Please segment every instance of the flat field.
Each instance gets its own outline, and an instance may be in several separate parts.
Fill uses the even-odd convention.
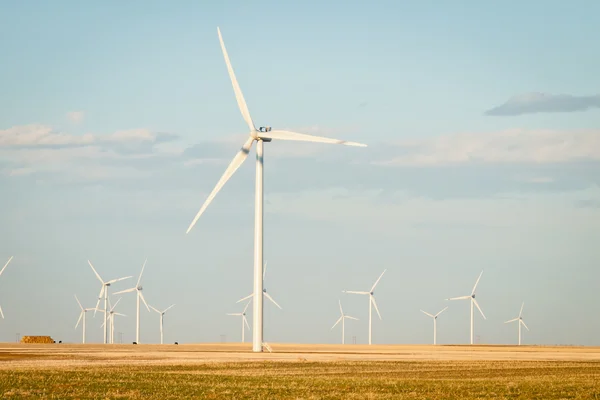
[[[501,346],[310,345],[272,344],[273,353],[251,353],[249,344],[149,345],[34,345],[0,344],[0,397],[8,399],[50,398],[63,399],[161,399],[192,398],[335,399],[474,399],[491,398],[530,399],[600,399],[600,348],[581,347]]]

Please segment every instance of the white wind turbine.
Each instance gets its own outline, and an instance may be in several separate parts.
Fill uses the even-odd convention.
[[[95,308],[97,309],[102,298],[104,295],[104,308],[105,318],[107,318],[109,310],[108,309],[108,289],[111,284],[127,279],[132,278],[132,276],[122,277],[104,282],[89,260],[87,261],[98,279],[102,285],[100,293],[98,297],[98,300]],[[108,326],[104,323],[104,339],[103,343],[106,344],[107,342]],[[94,316],[96,312],[95,310]]]
[[[470,295],[446,299],[449,300],[459,300],[470,299],[470,344],[473,344],[474,318],[474,305],[475,305],[485,320],[486,318],[479,305],[475,298],[476,288],[478,284],[483,273],[483,269],[476,282]]]
[[[437,314],[433,315],[429,313],[422,310],[420,311],[427,315],[433,318],[434,326],[434,340],[433,344],[436,345],[437,343],[437,317],[449,307],[445,307],[445,308],[438,312]]]
[[[245,341],[245,326],[247,326],[249,330],[250,329],[246,317],[246,313],[247,309],[250,304],[250,300],[246,305],[242,313],[229,313],[226,315],[233,316],[241,316],[242,318],[242,334],[241,339],[242,337],[242,343],[246,342]]]
[[[246,103],[230,62],[219,28],[217,28],[218,34],[224,57],[240,111],[249,129],[249,136],[201,207],[185,233],[189,233],[191,229],[219,191],[246,159],[254,142],[257,141],[256,152],[255,215],[254,269],[253,333],[253,351],[262,353],[263,339],[263,298],[259,294],[263,292],[261,272],[263,260],[263,142],[269,142],[273,139],[339,144],[354,146],[367,146],[357,143],[309,135],[283,130],[273,130],[269,127],[262,127],[257,130],[252,120]]]
[[[144,297],[142,292],[143,288],[140,284],[142,275],[147,261],[146,259],[141,270],[138,280],[135,287],[114,293],[115,295],[127,293],[136,291],[136,343],[140,344],[140,298],[150,313],[150,309]]]
[[[529,329],[523,320],[522,315],[524,304],[522,302],[522,306],[518,317],[511,320],[504,322],[507,323],[518,321],[518,345],[521,345],[521,325],[523,325],[529,332]]]
[[[332,327],[331,330],[341,322],[342,324],[342,344],[345,344],[345,319],[359,320],[357,318],[344,314],[340,300],[338,300],[340,309],[341,315],[340,317]]]
[[[115,304],[111,306],[110,311],[109,309],[108,314],[105,318],[104,322],[101,326],[106,326],[106,322],[108,321],[110,325],[110,343],[114,345],[114,319],[115,315],[124,317],[127,315],[120,313],[114,311],[114,310],[121,299],[120,297]]]
[[[78,299],[76,295],[75,294],[75,298],[81,310],[75,329],[77,329],[77,328],[79,324],[83,319],[82,325],[82,329],[83,333],[82,342],[84,345],[86,342],[86,316],[88,311],[93,311],[91,310],[100,311],[104,311],[102,310],[98,310],[95,308],[83,308],[83,307]]]
[[[263,287],[263,295],[268,299],[275,305],[280,309],[282,309],[280,305],[273,299],[267,291],[267,289]],[[237,301],[236,303],[239,303],[244,301],[254,296],[254,293],[251,293],[251,294]],[[263,276],[262,274],[263,284],[264,284],[265,277],[267,264],[266,261],[263,268]]]
[[[161,342],[159,343],[163,344],[163,322],[164,314],[171,308],[176,304],[173,304],[163,311],[159,311],[159,310],[150,305],[150,307],[160,315],[160,332]]]
[[[368,292],[364,291],[341,291],[344,293],[354,294],[369,295],[369,327],[368,344],[371,345],[372,343],[372,306],[374,306],[377,313],[380,319],[382,319],[377,306],[374,296],[374,290],[377,285],[384,274],[387,270],[386,268],[382,273]]]
[[[13,258],[15,256],[11,256],[6,263],[2,269],[1,271],[0,269],[0,275],[2,275],[2,274]],[[0,307],[0,315],[4,320],[4,315],[1,306]]]

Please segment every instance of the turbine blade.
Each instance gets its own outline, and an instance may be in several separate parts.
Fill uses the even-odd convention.
[[[253,293],[241,299],[236,302],[237,303],[241,302],[250,298],[253,297]]]
[[[385,269],[374,284],[371,289],[370,292],[373,292],[375,288],[381,279],[384,274],[387,270],[388,269]]]
[[[331,330],[336,327],[341,320],[342,322],[343,317],[344,316],[340,316],[340,317],[332,327]]]
[[[96,306],[95,305],[94,318],[96,314],[96,311],[98,308],[102,297],[104,293],[105,288],[104,283],[101,288],[100,294],[99,294]]]
[[[474,286],[471,294],[474,294],[477,286],[480,280],[483,273],[483,270],[482,270]]]
[[[342,316],[344,315],[341,303],[341,300],[338,300],[339,304],[340,311]]]
[[[241,316],[243,317],[243,320],[248,329],[249,331],[250,329],[250,327],[245,316],[246,315]]]
[[[446,307],[443,309],[434,316],[436,317],[438,316],[446,310],[449,308],[447,307]]]
[[[523,316],[522,315],[524,304],[524,302],[523,302],[520,310],[519,317]]]
[[[121,296],[117,301],[110,309],[111,312],[115,309],[117,305],[120,301],[122,298]]]
[[[344,318],[346,318],[354,320],[358,320],[360,319],[351,316],[345,315]]]
[[[378,309],[378,308],[377,304],[373,295],[370,296],[370,297],[373,304],[380,319],[381,320],[382,318]]]
[[[75,298],[77,302],[81,309],[81,310],[85,310],[84,309],[81,304],[76,295],[74,295]]]
[[[151,305],[149,305],[150,308],[156,312],[160,314],[161,312]]]
[[[265,261],[265,263],[263,267],[263,281],[264,281],[266,273],[267,263],[267,261]]]
[[[111,284],[128,279],[132,278],[134,276],[126,276],[128,277],[124,277],[111,280],[105,283],[110,284]]]
[[[93,271],[100,282],[103,284],[105,283],[95,269],[91,262],[91,261],[88,260],[88,262]]]
[[[164,314],[165,313],[170,309],[176,305],[174,304],[173,304],[170,306],[162,312]]]
[[[487,319],[481,309],[477,301],[473,298],[472,300],[479,311],[485,320],[486,319]]]
[[[248,126],[251,132],[252,131],[256,130],[252,120],[245,100],[243,96],[242,92],[235,75],[226,49],[222,37],[221,33],[219,28],[217,28],[220,43],[229,74],[235,94],[238,105],[242,115]]]
[[[147,258],[146,258],[143,264],[138,280],[136,286],[137,288],[140,284],[141,278],[144,271],[147,260]]]
[[[458,300],[469,299],[472,297],[470,296],[460,296],[462,297],[458,297],[446,299],[447,300]]]
[[[509,323],[519,320],[519,318],[515,318],[504,322],[505,323]]]
[[[367,145],[355,142],[341,140],[323,137],[316,136],[289,131],[281,130],[274,130],[267,132],[259,132],[260,138],[269,138],[279,140],[300,141],[320,143],[339,144],[350,146],[363,147],[367,147]]]
[[[523,320],[520,320],[520,324],[521,322],[525,328],[529,331],[529,329],[526,324],[525,324]]]
[[[2,275],[2,274],[13,258],[15,256],[11,256],[3,267],[1,271],[0,269],[0,275]]]
[[[240,313],[228,313],[225,315],[232,316],[241,316],[244,314]]]
[[[84,314],[84,311],[82,311],[79,316],[78,320],[75,326],[75,328],[76,330]]]
[[[245,160],[247,157],[253,142],[255,138],[249,137],[240,150],[233,159],[210,194],[209,195],[189,226],[186,232],[186,235],[193,228],[197,221],[216,195],[235,172]]]
[[[275,302],[275,301],[267,292],[263,292],[265,296],[266,297],[274,304],[280,309],[282,309],[280,305]]]
[[[4,315],[1,307],[0,305],[0,315],[2,318],[3,319],[4,319]]]
[[[363,295],[370,294],[370,292],[360,291],[342,291],[343,293],[352,294],[361,294]]]
[[[419,310],[428,316],[430,316],[430,317],[434,318],[434,315],[431,314],[422,310]]]
[[[121,316],[125,317],[126,315],[121,313],[115,312],[114,311],[113,315]]]
[[[140,291],[138,291],[138,294],[146,307],[148,312],[150,311],[149,307],[144,297],[142,292]]]
[[[248,308],[251,303],[251,301],[249,301],[246,305],[243,311],[244,314],[246,312]]]
[[[128,289],[113,293],[113,295],[122,294],[132,292],[136,290],[138,288],[136,287]]]

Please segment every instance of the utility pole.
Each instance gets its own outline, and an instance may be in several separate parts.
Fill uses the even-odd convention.
[[[356,336],[352,336],[352,343],[355,344],[356,344]]]

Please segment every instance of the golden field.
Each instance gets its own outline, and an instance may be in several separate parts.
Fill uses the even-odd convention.
[[[582,347],[511,346],[351,345],[323,345],[271,344],[274,353],[252,353],[250,344],[224,344],[150,345],[0,344],[0,397],[8,399],[47,398],[74,399],[92,398],[171,399],[179,398],[362,399],[456,399],[504,398],[517,399],[600,399],[600,348]]]

